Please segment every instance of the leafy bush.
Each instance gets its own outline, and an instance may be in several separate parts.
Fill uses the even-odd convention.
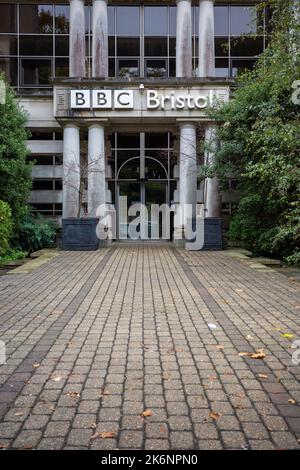
[[[26,257],[28,253],[26,252],[15,249],[10,249],[5,256],[0,256],[0,265],[6,264],[8,262],[13,261],[20,260]]]
[[[12,234],[13,224],[12,220],[11,211],[9,204],[1,200],[0,201],[0,256],[4,256],[8,252],[9,248],[9,242]]]
[[[18,236],[18,238],[16,241],[16,247],[22,251],[26,251],[30,253],[46,247],[50,247],[53,246],[58,228],[56,222],[47,219],[39,214],[35,215],[29,214],[23,221],[20,225]]]

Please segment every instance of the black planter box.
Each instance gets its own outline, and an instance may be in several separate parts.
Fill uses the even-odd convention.
[[[70,218],[66,219],[62,219],[62,249],[69,251],[96,251],[99,247],[99,240],[96,233],[96,229],[99,219],[97,218],[83,218],[79,219],[75,218]]]
[[[199,250],[214,251],[223,250],[222,235],[222,218],[203,218],[197,222],[204,225],[204,242],[203,247]],[[192,219],[192,226],[194,233],[196,229],[196,219]],[[189,241],[193,242],[196,240],[191,240]],[[197,250],[196,245],[194,249]],[[192,246],[190,249],[193,250]]]

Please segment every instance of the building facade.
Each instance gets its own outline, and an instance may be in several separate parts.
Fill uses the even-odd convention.
[[[128,207],[134,203],[179,205],[190,204],[201,217],[222,217],[226,224],[237,202],[236,181],[229,175],[226,192],[215,178],[200,179],[199,170],[204,163],[214,163],[215,125],[208,116],[207,109],[216,100],[222,102],[230,99],[230,90],[237,75],[246,68],[251,68],[267,44],[268,12],[262,10],[258,13],[252,1],[187,0],[147,1],[71,0],[50,2],[0,2],[0,68],[11,85],[15,88],[28,115],[28,125],[31,135],[28,146],[35,164],[33,171],[33,186],[29,201],[34,210],[52,217],[75,217],[81,212],[93,217],[99,204],[113,205],[119,212],[120,196],[127,196]],[[118,224],[118,234],[127,229]]]

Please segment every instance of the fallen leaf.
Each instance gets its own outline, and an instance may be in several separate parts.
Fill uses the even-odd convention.
[[[113,438],[116,437],[116,433],[114,432],[101,432],[100,435],[100,437],[105,439],[109,438]]]
[[[222,345],[217,345],[216,348],[220,350],[223,350],[224,348],[224,346]]]
[[[38,363],[34,364],[33,365],[34,368],[37,368],[41,365]]]
[[[7,444],[1,444],[0,442],[0,449],[4,449],[7,448]]]
[[[99,437],[100,437],[100,433],[98,432],[97,432],[93,434],[90,439],[95,439]]]
[[[96,423],[92,423],[90,426],[91,429],[96,429],[97,426]]]
[[[294,335],[289,333],[284,333],[280,335],[284,338],[285,338],[289,339],[294,337]]]
[[[264,359],[266,355],[263,350],[264,349],[259,349],[254,353],[250,354],[250,357],[253,359]]]
[[[57,377],[53,378],[53,381],[58,382],[60,381],[62,377]]]
[[[208,323],[208,327],[211,329],[215,329],[218,327],[216,325],[212,323]]]
[[[76,392],[68,392],[70,393],[66,393],[65,396],[76,397],[80,397],[80,393]]]
[[[266,374],[258,374],[258,377],[262,379],[267,379],[268,377],[268,375]]]
[[[243,292],[243,290],[241,289],[236,289],[236,292]]]
[[[220,418],[221,416],[222,415],[214,411],[213,411],[211,412],[210,412],[209,416],[214,420],[216,420]]]
[[[247,335],[246,338],[249,342],[250,341],[254,338],[250,335]]]
[[[147,417],[152,416],[152,411],[150,410],[146,410],[142,413],[141,414],[142,417]]]
[[[294,399],[290,399],[289,398],[288,403],[292,404],[296,404],[296,401]]]
[[[246,352],[239,352],[238,355],[242,357],[247,356],[248,356],[252,353]]]
[[[17,412],[13,415],[18,416],[23,416],[23,413],[21,412]]]

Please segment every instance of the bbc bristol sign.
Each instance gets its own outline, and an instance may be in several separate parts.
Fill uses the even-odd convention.
[[[149,110],[201,110],[207,108],[213,101],[214,95],[212,90],[206,90],[205,94],[199,90],[185,91],[178,91],[170,90],[166,93],[159,91],[149,89],[142,92],[145,97],[145,108]],[[71,109],[122,110],[134,109],[135,98],[133,93],[141,93],[141,90],[112,90],[97,89],[93,90],[71,90]],[[137,100],[139,104],[141,100]]]

